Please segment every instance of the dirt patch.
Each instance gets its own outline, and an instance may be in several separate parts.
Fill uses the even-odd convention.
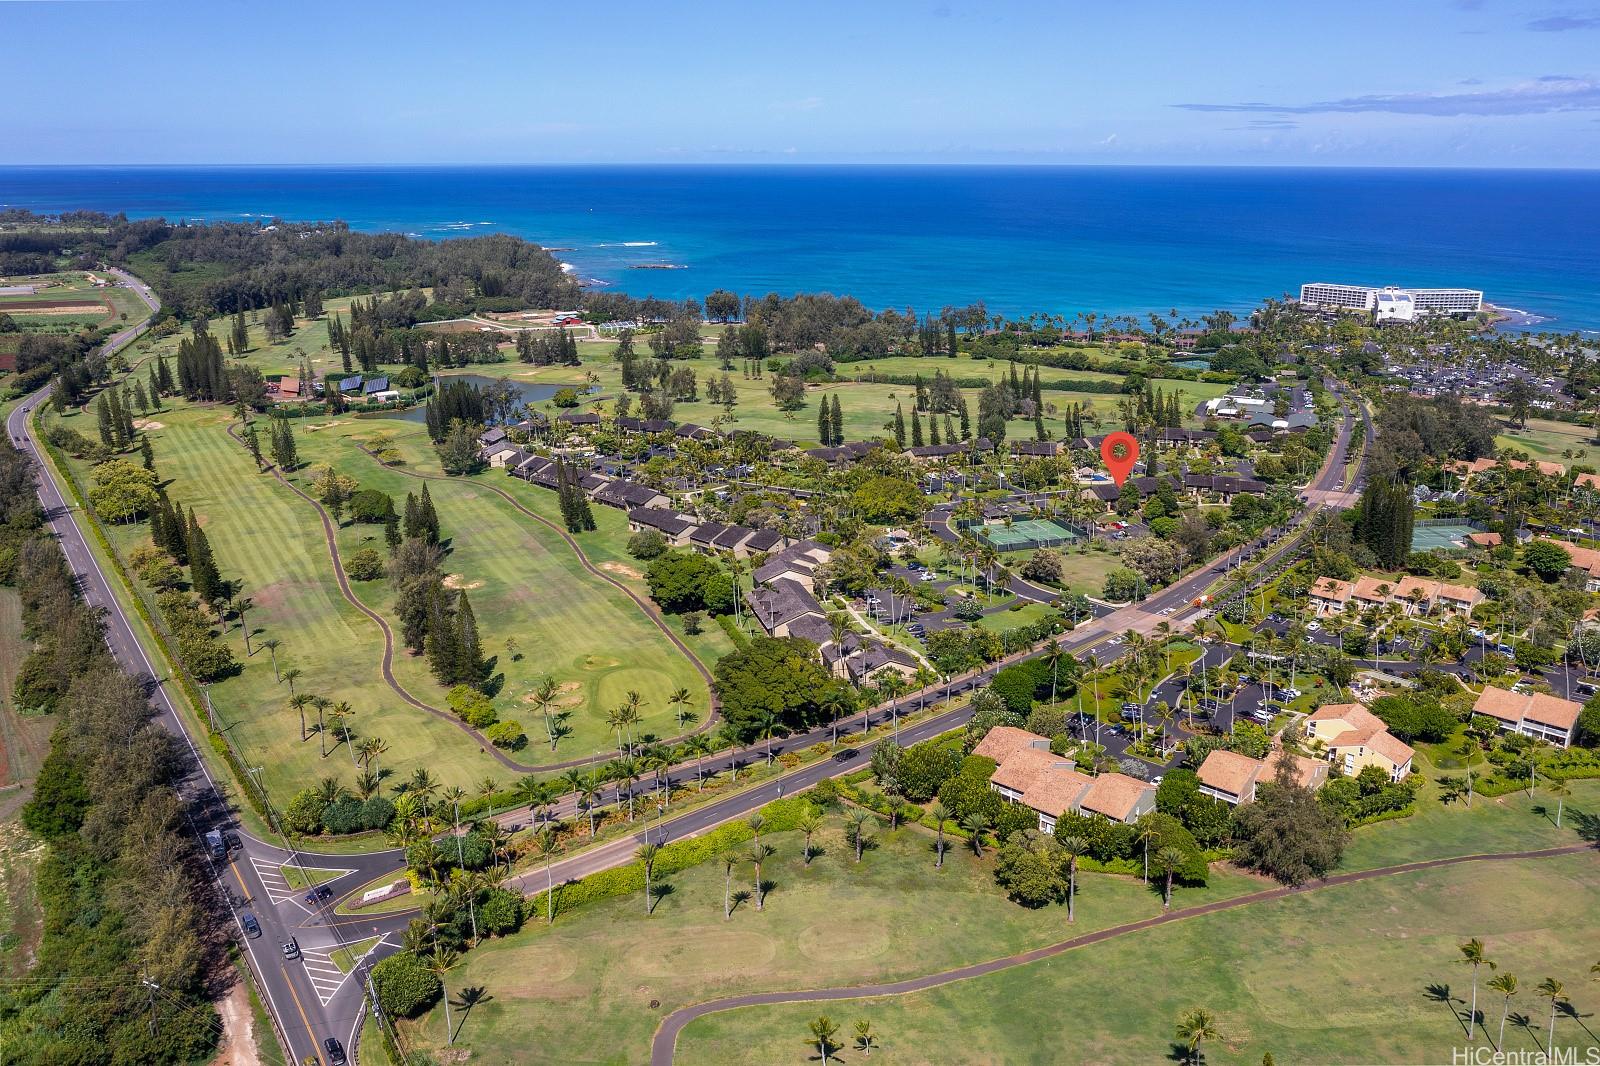
[[[616,562],[603,562],[598,565],[601,570],[631,579],[643,579],[645,575],[634,567]]]
[[[607,669],[621,665],[618,660],[596,655],[590,655],[585,657],[582,663],[582,668],[590,670]]]
[[[484,582],[480,580],[467,582],[462,575],[454,574],[448,574],[443,579],[442,584],[447,588],[454,590],[475,590],[483,587]]]
[[[223,1027],[222,1048],[211,1066],[261,1066],[262,1061],[254,1032],[254,1019],[245,982],[242,978],[235,980],[228,994],[218,1005]]]
[[[140,430],[148,430],[152,431],[159,430],[166,428],[165,424],[157,420],[135,419],[133,423],[134,428]]]

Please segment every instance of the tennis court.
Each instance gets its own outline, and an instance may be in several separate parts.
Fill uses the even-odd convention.
[[[1419,523],[1414,527],[1411,548],[1412,552],[1424,552],[1436,549],[1446,549],[1467,547],[1466,536],[1479,530],[1475,526],[1463,523],[1455,523],[1423,526]]]
[[[984,526],[982,536],[1001,551],[1025,550],[1031,548],[1056,546],[1069,543],[1079,538],[1075,533],[1049,520],[1037,519],[1029,519],[1013,522],[1010,526],[1000,525]]]

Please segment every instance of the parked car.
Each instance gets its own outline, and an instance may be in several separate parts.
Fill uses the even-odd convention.
[[[1308,622],[1305,628],[1309,632],[1316,632],[1320,631],[1322,627],[1320,622],[1314,620],[1309,622]]]

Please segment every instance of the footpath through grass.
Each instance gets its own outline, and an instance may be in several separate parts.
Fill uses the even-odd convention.
[[[642,895],[606,901],[558,919],[553,930],[536,921],[515,936],[476,948],[452,973],[450,987],[483,986],[492,998],[473,1010],[456,1041],[481,1063],[520,1063],[533,1046],[547,1062],[639,1063],[647,1060],[650,1035],[663,1014],[687,1003],[735,992],[904,977],[1035,947],[1069,935],[1158,913],[1161,900],[1137,880],[1092,874],[1081,876],[1077,925],[1068,926],[1064,907],[1029,910],[1007,902],[992,882],[992,848],[981,858],[952,846],[942,870],[933,869],[933,835],[919,829],[876,830],[877,842],[857,865],[837,813],[814,841],[822,853],[804,866],[799,834],[764,835],[778,851],[764,864],[763,878],[773,883],[763,911],[741,901],[730,921],[723,921],[724,874],[721,863],[708,863],[671,878],[671,890],[647,918]],[[1207,888],[1178,891],[1178,906],[1234,895],[1256,887],[1252,880],[1219,870]],[[408,1041],[441,1052],[442,1008],[406,1026]],[[734,869],[733,891],[753,891],[753,868],[743,861]],[[784,1041],[785,1060],[798,1045]]]

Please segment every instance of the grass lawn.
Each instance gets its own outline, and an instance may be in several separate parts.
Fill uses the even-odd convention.
[[[1538,1051],[1547,1015],[1531,987],[1547,973],[1563,979],[1579,1019],[1557,1018],[1557,1043],[1593,1045],[1585,1020],[1600,1004],[1600,987],[1587,980],[1595,939],[1577,934],[1573,919],[1600,908],[1600,859],[1589,853],[1561,858],[1448,868],[1323,889],[1142,931],[1039,962],[921,993],[889,998],[751,1008],[713,1015],[692,1023],[680,1037],[676,1062],[684,1064],[804,1062],[808,1020],[826,1012],[849,1035],[854,1019],[869,1019],[882,1045],[870,1061],[894,1064],[948,1062],[955,1046],[963,1063],[1086,1062],[1144,1064],[1176,1060],[1173,1029],[1181,1012],[1198,1005],[1215,1011],[1220,1038],[1204,1045],[1209,1064],[1254,1064],[1267,1052],[1284,1063],[1449,1062],[1451,1049],[1462,1044],[1469,978],[1456,945],[1479,936],[1502,971],[1516,972],[1525,991],[1512,1005],[1532,1017],[1527,1026],[1509,1025],[1507,1047]],[[1484,1021],[1497,1030],[1501,1006],[1491,992],[1478,999]],[[866,1061],[846,1050],[843,1062]],[[997,1024],[1001,1012],[1017,1024]]]
[[[777,851],[762,873],[774,886],[763,911],[743,903],[724,922],[722,864],[708,863],[677,875],[651,918],[645,916],[640,896],[601,902],[560,920],[553,929],[536,922],[517,935],[470,951],[450,976],[450,989],[482,985],[492,998],[472,1011],[456,1040],[476,1064],[526,1062],[528,1048],[537,1047],[542,1061],[573,1063],[638,1063],[646,1060],[650,1034],[667,1010],[729,992],[811,986],[818,983],[900,977],[1003,955],[1060,939],[1068,928],[1062,906],[1030,911],[1006,901],[992,883],[993,850],[978,860],[970,851],[950,850],[943,870],[933,870],[932,834],[920,829],[877,830],[877,845],[856,865],[836,814],[815,841],[825,852],[804,867],[797,834],[766,835]],[[1081,876],[1077,930],[1087,930],[1157,913],[1160,899],[1136,880],[1088,873]],[[405,1026],[408,1040],[439,1054],[444,1022],[440,1008]],[[1183,903],[1247,892],[1254,882],[1219,870],[1210,887],[1180,892]],[[734,888],[748,887],[750,867],[736,868]],[[783,1056],[798,1052],[798,1042],[785,1040]]]
[[[378,941],[379,937],[368,937],[344,947],[337,948],[330,952],[330,960],[342,973],[350,973],[367,953]]]
[[[382,642],[378,627],[339,595],[319,520],[313,507],[262,473],[225,433],[230,412],[178,403],[155,416],[161,427],[150,431],[158,468],[174,499],[198,510],[225,578],[241,578],[254,606],[249,618],[258,639],[278,636],[280,665],[302,670],[297,689],[352,703],[354,736],[381,736],[390,746],[379,765],[402,778],[424,765],[446,783],[472,787],[488,773],[506,782],[511,777],[458,728],[403,703],[380,680]],[[541,727],[519,702],[538,675],[548,672],[563,686],[575,730],[552,758],[547,744],[532,743],[518,757],[527,763],[560,760],[609,748],[603,714],[631,688],[644,694],[646,727],[664,735],[676,732],[665,696],[678,685],[689,688],[702,715],[707,701],[705,685],[686,660],[623,594],[583,571],[566,543],[489,493],[465,484],[437,483],[430,486],[455,549],[445,565],[469,587],[487,650],[505,675],[501,715],[521,719],[533,739]],[[298,741],[298,716],[287,707],[288,688],[275,680],[269,655],[257,650],[238,675],[211,686],[214,705],[247,759],[265,765],[268,788],[283,796],[324,774],[345,775],[349,755],[330,746],[330,763],[319,759],[317,740]],[[310,418],[295,423],[302,456],[310,463],[328,460],[369,486],[403,495],[420,487],[416,480],[383,468],[357,449],[350,437],[401,426],[422,437],[414,423],[344,419],[321,431]],[[437,707],[445,694],[421,663],[399,650],[393,666],[405,688]],[[341,551],[353,551],[371,536],[381,545],[380,527],[349,526],[340,531]],[[113,544],[124,553],[147,538],[147,525],[108,528]],[[368,605],[386,614],[392,594],[382,581],[356,588]],[[523,659],[514,663],[503,643],[516,638]],[[71,415],[65,422],[94,432],[85,415]],[[227,637],[243,658],[237,629]],[[88,484],[88,469],[75,463],[80,482]],[[310,480],[309,466],[294,476],[301,482]]]
[[[1028,602],[1016,610],[1007,610],[985,616],[977,623],[983,627],[998,633],[1002,633],[1035,623],[1045,616],[1056,613],[1053,609],[1044,604]]]
[[[1531,459],[1560,462],[1569,466],[1576,460],[1566,458],[1563,453],[1571,451],[1577,460],[1588,458],[1592,464],[1592,455],[1597,449],[1593,427],[1549,420],[1530,419],[1526,429],[1504,430],[1495,439],[1498,448],[1515,448],[1527,452]]]

